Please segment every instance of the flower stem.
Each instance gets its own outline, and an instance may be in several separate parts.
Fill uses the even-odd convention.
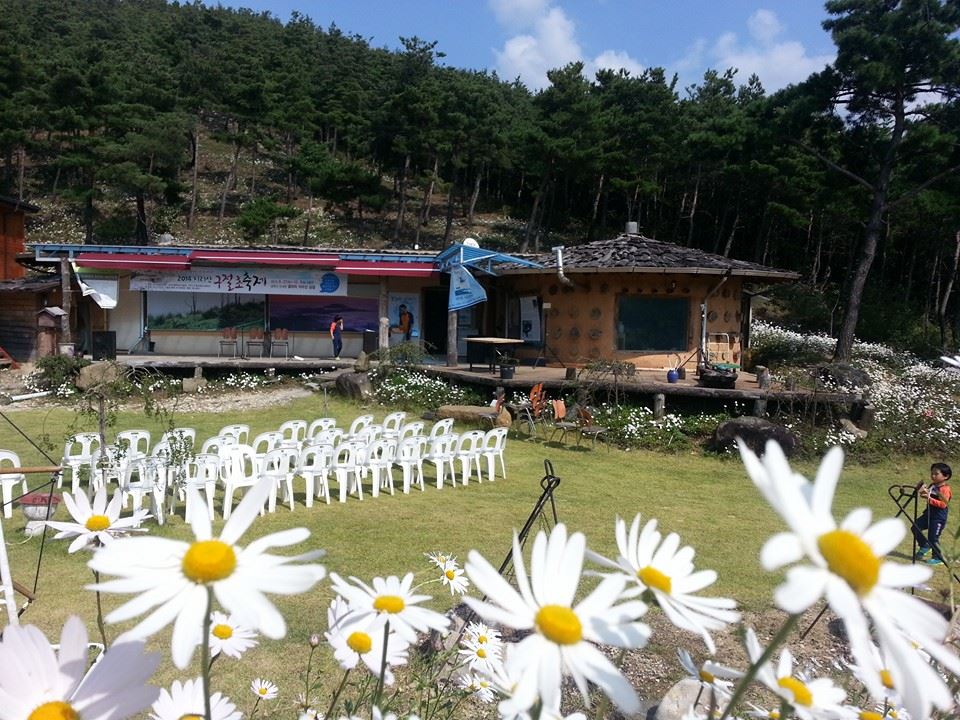
[[[204,711],[206,720],[212,720],[212,716],[210,696],[210,670],[211,666],[209,637],[210,633],[213,598],[212,588],[208,587],[206,609],[202,626],[201,658],[202,681],[204,697]]]
[[[744,676],[740,680],[730,700],[726,706],[720,720],[726,720],[741,699],[763,665],[769,661],[778,647],[783,644],[800,619],[800,614],[792,614],[787,617],[783,625],[757,661],[751,664]]]
[[[323,717],[326,718],[332,718],[335,709],[340,696],[346,684],[351,671],[349,668],[345,672],[341,682],[334,694],[327,710]]]
[[[305,701],[305,705],[307,704],[310,696],[311,685],[310,682],[310,676],[313,656],[316,648],[311,645],[310,653],[308,658],[308,662],[306,667],[304,697]]]
[[[390,623],[388,619],[384,626],[383,647],[381,661],[381,667],[375,692],[373,698],[372,706],[376,707],[378,706],[384,683],[386,671],[386,664],[388,648],[389,632]]]
[[[252,720],[257,710],[261,700],[261,696],[258,695],[255,700],[255,704],[249,716],[249,720]]]
[[[97,615],[97,624],[104,647],[104,652],[108,650],[108,645],[106,635],[102,608],[101,595],[100,591],[96,589],[95,593],[96,597]],[[99,584],[100,578],[98,570],[93,570],[93,574],[95,579],[95,583]]]

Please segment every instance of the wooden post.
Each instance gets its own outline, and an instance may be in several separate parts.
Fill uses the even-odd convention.
[[[72,309],[71,268],[69,258],[63,257],[60,262],[62,301],[62,307],[65,312],[61,319],[62,326],[61,339],[61,343],[68,344],[73,342],[71,323]]]
[[[755,368],[758,386],[763,389],[769,389],[771,380],[769,369],[763,366],[756,366]]]
[[[664,418],[665,414],[665,394],[661,393],[656,393],[653,397],[653,415],[655,420],[660,420]]]
[[[458,364],[457,332],[458,320],[458,312],[454,310],[448,312],[447,345],[447,367],[456,367]]]
[[[387,284],[387,278],[381,275],[379,285],[379,301],[378,305],[379,321],[379,329],[378,346],[382,354],[389,349],[389,306]]]
[[[753,412],[753,416],[758,417],[764,417],[767,412],[767,398],[757,398],[754,402]]]

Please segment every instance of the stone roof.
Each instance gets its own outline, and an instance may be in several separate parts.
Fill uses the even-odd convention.
[[[0,195],[0,207],[14,212],[18,211],[33,214],[39,212],[40,208],[37,206],[14,197],[4,195]]]
[[[750,262],[729,258],[697,249],[651,239],[640,235],[625,234],[613,239],[602,240],[575,246],[563,247],[563,265],[565,273],[584,272],[606,272],[670,273],[731,275],[738,276],[789,280],[798,278],[799,274]],[[556,272],[557,256],[554,251],[530,256],[531,259],[543,265],[542,269],[529,269],[507,264],[497,267],[502,274],[519,274]]]

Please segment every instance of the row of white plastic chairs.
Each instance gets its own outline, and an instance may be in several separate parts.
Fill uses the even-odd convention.
[[[495,460],[499,460],[503,477],[506,472],[504,454],[507,430],[473,431],[458,435],[452,433],[453,420],[439,420],[425,436],[423,421],[405,423],[405,413],[392,413],[378,426],[371,415],[360,416],[345,430],[336,427],[334,418],[322,418],[311,423],[300,420],[284,422],[276,432],[261,433],[248,445],[249,426],[227,425],[201,445],[199,453],[191,453],[196,434],[192,428],[177,428],[166,433],[148,455],[150,433],[145,430],[128,430],[117,434],[117,442],[102,454],[96,433],[81,433],[68,440],[62,464],[71,472],[72,491],[79,492],[84,474],[90,480],[90,492],[114,480],[138,508],[147,497],[159,521],[163,521],[164,500],[168,495],[171,508],[179,497],[189,497],[184,488],[192,483],[206,493],[211,513],[217,481],[224,486],[224,516],[229,517],[235,491],[249,486],[269,474],[293,507],[293,478],[299,474],[306,482],[306,504],[311,507],[314,493],[329,502],[329,481],[338,481],[341,502],[352,492],[362,499],[364,477],[371,474],[371,494],[376,496],[382,488],[394,492],[393,467],[401,468],[405,493],[413,483],[424,487],[423,464],[434,463],[438,489],[449,475],[451,485],[456,483],[456,463],[460,464],[461,482],[466,485],[475,468],[478,481],[483,479],[482,459],[486,459],[487,479],[495,479]],[[272,512],[277,499],[274,491],[268,504]]]

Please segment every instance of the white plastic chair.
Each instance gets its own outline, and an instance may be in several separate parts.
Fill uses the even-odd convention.
[[[407,412],[399,411],[388,414],[384,419],[382,423],[382,437],[397,439],[399,436],[400,430],[406,418]]]
[[[326,430],[320,431],[308,440],[310,445],[326,444],[337,446],[345,436],[344,430],[337,428],[331,428]]]
[[[252,447],[245,444],[236,444],[225,448],[221,455],[220,478],[224,485],[223,516],[225,520],[229,518],[233,503],[233,496],[236,490],[254,486],[261,478],[260,464],[256,457]],[[262,507],[259,514],[265,514]]]
[[[224,436],[217,435],[205,440],[201,446],[200,450],[200,454],[216,454],[223,458],[228,448],[239,444],[235,437],[230,435]]]
[[[436,486],[438,490],[442,488],[447,468],[449,467],[452,487],[456,487],[456,471],[454,463],[458,438],[453,434],[439,436],[431,439],[428,452],[424,455],[423,460],[434,464],[436,475]]]
[[[285,440],[291,440],[296,441],[299,449],[307,438],[308,424],[305,420],[290,420],[281,424],[278,430]]]
[[[320,418],[311,422],[308,427],[307,434],[307,440],[312,442],[313,439],[319,432],[336,428],[337,422],[335,418]]]
[[[356,435],[362,429],[372,424],[374,420],[374,415],[361,415],[354,419],[348,429],[346,434],[350,436]]]
[[[364,427],[352,435],[344,436],[349,440],[363,443],[367,445],[371,444],[380,438],[383,430],[381,425],[371,424]]]
[[[401,442],[407,438],[422,435],[425,427],[424,421],[414,421],[401,426],[398,436],[398,442]]]
[[[217,454],[197,454],[186,462],[183,469],[183,476],[171,498],[170,514],[175,511],[174,505],[176,496],[185,501],[185,522],[190,522],[194,508],[191,501],[192,493],[187,492],[187,487],[194,487],[204,493],[209,517],[213,521],[215,513],[215,497],[216,487],[219,476],[221,460]]]
[[[234,424],[225,426],[217,434],[221,436],[228,435],[235,437],[238,444],[245,444],[249,443],[250,431],[249,425],[245,424]]]
[[[445,435],[451,434],[453,429],[454,422],[454,418],[446,418],[436,422],[432,427],[429,436],[432,439]]]
[[[359,499],[363,500],[362,481],[362,464],[365,447],[363,443],[348,441],[340,444],[336,449],[333,459],[332,468],[339,487],[340,502],[345,502],[347,495],[355,489]]]
[[[291,447],[282,447],[274,449],[267,453],[262,462],[261,469],[262,478],[269,478],[272,483],[271,493],[268,497],[268,512],[275,512],[277,497],[277,487],[284,486],[284,499],[288,501],[290,510],[294,510],[293,478],[296,473],[299,457],[299,450]]]
[[[428,447],[428,439],[421,436],[406,437],[398,444],[395,462],[402,470],[402,488],[404,494],[408,494],[412,483],[418,483],[422,492],[424,488],[424,480],[422,464],[424,455]]]
[[[146,455],[150,453],[151,437],[150,431],[145,429],[132,429],[119,432],[116,435],[115,443],[119,445],[125,445],[131,452],[139,454]]]
[[[182,427],[180,428],[174,428],[164,433],[157,444],[165,444],[169,447],[177,448],[187,455],[191,454],[196,444],[196,430],[193,428]]]
[[[397,448],[396,440],[388,438],[382,438],[375,441],[367,448],[365,465],[371,473],[371,496],[377,497],[380,489],[389,489],[390,494],[394,495],[394,483],[392,469],[396,456]]]
[[[89,468],[93,454],[101,445],[99,433],[85,432],[76,434],[67,439],[61,464],[66,469],[70,469],[71,479],[71,490],[73,494],[79,493],[81,484],[80,470],[84,467]],[[57,487],[62,486],[62,473]]]
[[[253,449],[256,456],[261,465],[264,458],[268,453],[278,447],[283,437],[279,431],[270,431],[258,434],[250,445]]]
[[[472,473],[472,469],[475,465],[479,483],[483,479],[480,461],[485,434],[484,430],[473,430],[462,434],[458,440],[456,450],[456,458],[461,464],[461,483],[466,487]]]
[[[21,495],[28,493],[28,487],[25,474],[19,473],[18,474],[0,475],[0,489],[2,489],[3,516],[8,519],[12,517],[12,506],[13,490],[19,483]],[[22,467],[19,456],[14,451],[0,450],[0,468],[8,463],[12,467]]]
[[[506,480],[506,474],[504,454],[509,428],[501,427],[497,427],[486,432],[484,439],[481,455],[486,459],[488,480],[492,481],[496,479],[495,468],[495,461],[499,458],[502,476]]]
[[[156,457],[148,456],[136,456],[131,465],[131,477],[121,489],[122,493],[122,505],[126,505],[127,498],[132,499],[132,509],[135,514],[141,507],[144,497],[149,497],[151,511],[159,524],[164,525],[164,502],[166,491],[166,473],[162,471],[162,461]]]
[[[332,444],[310,444],[301,453],[298,464],[297,473],[304,478],[306,489],[306,507],[312,507],[314,494],[318,497],[322,496],[327,504],[330,504],[329,489],[329,473],[332,465],[335,449]]]

